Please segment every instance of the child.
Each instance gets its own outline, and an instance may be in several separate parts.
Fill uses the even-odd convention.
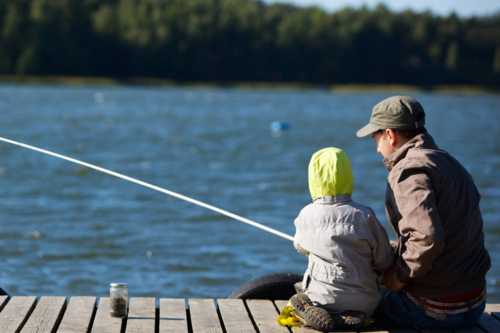
[[[296,232],[294,239],[294,246],[299,252],[308,256],[308,266],[302,282],[303,293],[296,294],[289,300],[297,316],[308,325],[318,330],[327,331],[340,327],[359,327],[367,317],[371,316],[380,301],[380,291],[376,276],[392,265],[393,255],[385,229],[381,226],[372,210],[352,200],[353,180],[350,162],[346,153],[340,149],[331,147],[322,149],[313,155],[309,164],[309,189],[313,201],[301,210],[295,221]]]

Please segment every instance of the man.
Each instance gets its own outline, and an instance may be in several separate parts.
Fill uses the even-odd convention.
[[[438,148],[425,128],[425,113],[419,102],[413,98],[404,96],[395,96],[385,99],[374,106],[369,123],[357,132],[358,137],[371,136],[375,142],[377,151],[384,157],[384,163],[389,171],[385,203],[388,219],[396,231],[397,239],[392,245],[395,252],[395,262],[384,274],[384,284],[389,290],[385,295],[380,306],[386,320],[393,324],[420,329],[433,328],[454,328],[472,326],[480,317],[484,310],[486,294],[485,276],[490,266],[490,258],[484,246],[483,223],[479,206],[480,196],[471,176],[450,154]]]

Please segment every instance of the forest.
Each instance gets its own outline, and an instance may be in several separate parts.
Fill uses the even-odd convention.
[[[331,13],[318,7],[301,7],[285,4],[267,4],[258,0],[0,0],[0,75],[108,77],[122,79],[138,77],[171,80],[177,82],[296,82],[318,84],[337,84],[354,83],[435,85],[440,84],[475,84],[498,87],[500,83],[500,13],[479,17],[439,16],[429,12],[402,11],[394,12],[382,5],[372,8],[345,8]]]

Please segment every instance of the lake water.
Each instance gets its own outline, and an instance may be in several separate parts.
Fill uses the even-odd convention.
[[[0,135],[72,156],[193,197],[293,235],[293,220],[300,209],[310,201],[307,189],[307,163],[313,152],[327,145],[344,148],[351,157],[356,181],[355,199],[372,207],[386,227],[383,205],[386,172],[371,140],[358,140],[354,132],[367,121],[373,105],[390,93],[384,92],[333,92],[318,90],[249,90],[210,88],[192,88],[20,86],[0,85]],[[249,280],[273,272],[303,272],[306,262],[293,248],[290,242],[206,210],[150,190],[38,153],[0,143],[0,259],[3,263],[0,272],[0,286],[12,294],[59,295],[107,295],[109,282],[128,282],[131,296],[152,295],[167,297],[224,297]],[[500,96],[415,93],[426,109],[428,128],[440,146],[455,155],[472,174],[481,192],[486,242],[492,258],[492,268],[488,275],[489,302],[500,302]],[[291,128],[275,136],[269,129],[273,121],[287,122]]]

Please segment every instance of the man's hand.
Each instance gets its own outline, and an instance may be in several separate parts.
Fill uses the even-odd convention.
[[[383,283],[387,289],[394,291],[400,291],[406,284],[402,282],[398,279],[393,266],[386,271],[384,273],[383,279]]]

